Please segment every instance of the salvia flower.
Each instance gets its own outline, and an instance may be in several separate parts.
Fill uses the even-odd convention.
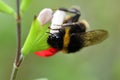
[[[63,28],[62,27],[62,25],[64,21],[66,14],[66,12],[60,10],[56,10],[54,14],[53,15],[51,22],[50,29],[50,33],[53,34],[57,32],[59,31],[57,29]],[[57,50],[54,48],[51,47],[49,48],[48,49],[36,52],[34,53],[38,56],[43,57],[49,57],[54,55],[60,50]]]
[[[51,47],[49,48],[48,49],[36,52],[34,53],[38,56],[43,57],[49,57],[54,55],[60,50],[57,50],[54,48]]]
[[[27,54],[43,50],[48,49],[50,47],[47,43],[48,33],[45,33],[49,31],[48,28],[48,27],[50,24],[50,20],[52,16],[52,12],[51,9],[46,8],[42,10],[36,19],[34,19],[32,23],[31,28],[25,42],[21,51],[24,56],[28,55]],[[46,17],[48,18],[45,18]]]
[[[46,8],[41,11],[36,19],[34,19],[33,23],[32,23],[30,31],[25,42],[23,47],[21,51],[24,54],[22,55],[26,55],[32,52],[32,53],[34,52],[37,56],[46,57],[52,56],[58,52],[58,50],[56,50],[56,49],[49,46],[47,42],[47,41],[49,34],[45,32],[51,32],[49,33],[53,32],[49,30],[48,27],[55,29],[55,28],[62,27],[60,26],[55,26],[54,24],[58,25],[62,25],[65,17],[66,15],[67,14],[63,11],[56,10],[54,14],[53,13],[52,9],[48,8]],[[50,24],[51,21],[51,26]]]

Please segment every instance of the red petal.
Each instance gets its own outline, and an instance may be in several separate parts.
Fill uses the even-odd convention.
[[[59,51],[54,48],[48,48],[47,50],[39,51],[40,52],[35,52],[36,55],[42,57],[48,57],[52,56],[58,52]]]

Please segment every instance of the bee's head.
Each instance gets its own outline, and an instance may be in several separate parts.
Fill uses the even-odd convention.
[[[59,50],[62,49],[63,43],[63,35],[60,33],[53,33],[55,34],[50,34],[47,41],[49,45]]]

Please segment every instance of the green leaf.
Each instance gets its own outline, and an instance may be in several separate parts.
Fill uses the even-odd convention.
[[[25,10],[26,11],[30,4],[32,0],[22,0],[20,7],[20,8],[22,14]]]
[[[48,34],[45,32],[48,32],[48,25],[50,24],[47,24],[43,26],[41,26],[37,19],[33,21],[30,31],[26,40],[22,49],[22,51],[21,51],[24,56],[32,52],[34,52],[47,49],[48,47],[49,49],[49,45],[47,43]]]
[[[0,12],[6,13],[11,15],[15,16],[15,12],[12,8],[2,1],[0,1]]]

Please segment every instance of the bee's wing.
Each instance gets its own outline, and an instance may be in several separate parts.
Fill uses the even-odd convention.
[[[97,44],[101,42],[107,38],[108,34],[108,32],[104,30],[95,30],[87,32],[81,34],[80,36],[79,34],[80,37],[83,41],[83,46],[86,47],[92,45]]]

